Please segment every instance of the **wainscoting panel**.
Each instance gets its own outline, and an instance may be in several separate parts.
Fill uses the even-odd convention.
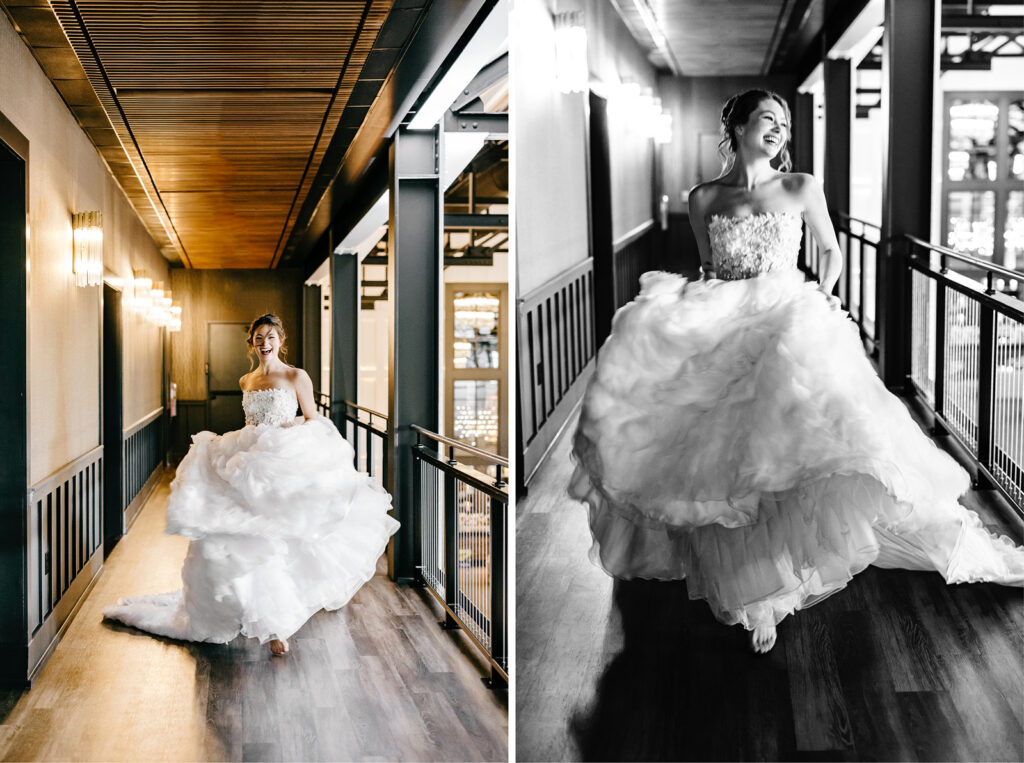
[[[207,399],[193,400],[183,400],[179,399],[177,403],[177,416],[170,420],[171,440],[171,455],[175,460],[182,458],[187,452],[191,444],[192,435],[208,429],[208,403]]]
[[[160,407],[141,419],[123,433],[123,494],[124,527],[127,532],[153,487],[159,480],[162,465],[165,457],[164,418],[164,408]]]
[[[595,355],[593,261],[587,259],[520,299],[518,321],[518,370],[520,377],[518,406],[523,447],[522,480],[526,485],[580,397],[591,372]]]
[[[32,487],[28,492],[28,576],[27,616],[29,635],[29,674],[35,672],[55,644],[58,636],[102,568],[102,446],[98,446]]]
[[[655,238],[656,228],[653,220],[649,220],[613,243],[615,311],[634,299],[640,292],[640,277],[643,273],[660,268],[660,259],[657,255]]]

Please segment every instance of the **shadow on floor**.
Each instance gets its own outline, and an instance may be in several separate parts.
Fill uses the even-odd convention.
[[[756,699],[761,690],[778,684],[778,676],[786,674],[782,651],[757,656],[749,651],[745,632],[739,627],[726,627],[715,620],[705,602],[689,600],[685,582],[635,581],[616,581],[613,594],[616,617],[611,618],[608,628],[621,628],[623,646],[600,678],[592,706],[578,710],[571,721],[571,732],[582,760],[744,760],[751,744],[751,734],[780,707],[771,707],[786,697],[764,697],[764,706]]]

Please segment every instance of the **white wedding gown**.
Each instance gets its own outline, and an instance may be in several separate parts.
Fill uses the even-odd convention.
[[[763,213],[741,218],[713,216],[709,232],[717,279],[693,282],[668,273],[645,273],[640,296],[616,314],[611,335],[600,351],[595,375],[586,393],[574,444],[575,469],[569,493],[587,504],[594,541],[590,556],[612,575],[621,578],[687,579],[690,597],[706,599],[717,618],[726,624],[769,625],[840,590],[866,566],[939,571],[949,583],[984,581],[1024,585],[1024,549],[985,531],[977,515],[957,503],[970,484],[967,472],[923,434],[899,399],[888,392],[865,356],[855,324],[842,312],[830,308],[823,294],[796,269],[802,223],[796,214]]]
[[[297,398],[290,388],[243,392],[246,427],[220,436],[204,431],[194,436],[192,446],[176,471],[167,512],[167,532],[183,535],[191,540],[182,571],[183,589],[171,593],[127,598],[104,610],[104,616],[155,634],[182,640],[227,643],[240,633],[264,641],[289,638],[319,609],[340,609],[375,572],[377,561],[399,524],[389,513],[391,497],[353,466],[353,449],[326,417],[307,421],[296,417]]]

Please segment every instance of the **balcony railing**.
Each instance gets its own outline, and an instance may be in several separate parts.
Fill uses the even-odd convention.
[[[835,228],[843,260],[843,267],[837,286],[838,295],[852,318],[857,324],[863,341],[870,355],[877,358],[879,341],[876,322],[876,289],[881,233],[878,225],[841,213],[837,216]],[[820,250],[809,231],[805,236],[801,267],[816,278],[819,274]]]
[[[907,235],[910,251],[907,261],[911,278],[910,379],[919,396],[934,413],[939,423],[976,458],[981,479],[1000,490],[1020,513],[1024,504],[1024,302],[996,292],[996,280],[1000,277],[1020,279],[1021,274]],[[950,262],[955,260],[981,269],[985,273],[986,286],[950,270]]]
[[[385,477],[388,464],[389,438],[388,417],[381,413],[348,401],[331,401],[328,394],[315,391],[314,396],[319,413],[333,420],[339,431],[352,446],[355,452],[355,465],[358,470],[367,472],[379,485],[384,486]]]
[[[508,590],[507,520],[509,495],[505,478],[509,460],[413,425],[418,440],[413,447],[414,469],[414,504],[419,507],[421,546],[420,574],[424,583],[446,610],[446,627],[460,627],[486,656],[492,668],[491,684],[508,685],[507,642]],[[488,463],[494,471],[493,475],[458,462],[456,452],[469,453],[475,461]]]

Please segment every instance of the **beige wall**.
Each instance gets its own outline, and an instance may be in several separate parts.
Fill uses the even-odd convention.
[[[515,197],[515,239],[519,296],[525,295],[589,256],[586,173],[587,154],[585,124],[584,94],[561,94],[554,81],[554,34],[551,11],[547,0],[516,0],[510,14],[511,54],[511,91],[510,116],[513,134],[512,181]]]
[[[640,134],[635,115],[616,98],[614,87],[624,83],[634,83],[658,93],[656,72],[626,26],[608,0],[588,0],[583,6],[587,35],[589,67],[592,79],[608,98],[608,125],[610,149],[612,204],[612,237],[615,242],[653,217],[653,194],[654,144],[650,138]]]
[[[155,278],[166,277],[167,266],[97,152],[5,16],[0,13],[0,111],[29,141],[28,323],[29,327],[28,373],[29,483],[34,483],[100,444],[101,287],[76,288],[72,274],[71,219],[75,211],[100,210],[104,215],[104,259],[108,268],[126,276],[132,267],[149,269]],[[125,333],[125,423],[136,413],[160,404],[160,350],[155,331],[133,328]]]
[[[281,317],[288,337],[288,363],[301,366],[301,291],[303,280],[301,271],[297,269],[255,270],[194,270],[172,269],[171,286],[175,299],[181,300],[183,311],[183,331],[171,334],[171,381],[178,384],[178,398],[182,400],[206,399],[207,393],[205,366],[207,355],[207,324],[211,321],[231,321],[248,322],[264,313],[274,313]]]
[[[513,184],[516,202],[515,235],[519,296],[523,296],[589,256],[587,168],[587,94],[561,94],[554,80],[555,63],[553,12],[571,9],[551,0],[516,0],[512,13],[512,100],[510,109],[515,139],[513,147]],[[575,7],[583,10],[587,33],[589,67],[596,90],[609,98],[613,241],[653,218],[654,149],[652,140],[641,135],[628,109],[616,108],[616,86],[629,82],[657,91],[656,73],[608,0],[586,0]]]

